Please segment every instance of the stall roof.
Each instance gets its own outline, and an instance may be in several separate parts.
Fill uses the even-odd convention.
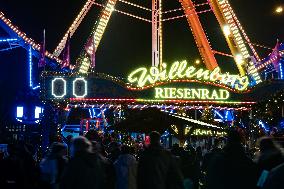
[[[197,124],[203,126],[211,127],[219,129],[220,129],[222,128],[215,125],[210,124],[208,123],[193,119],[186,117],[181,116],[173,114],[168,114],[170,115],[177,118],[185,120],[191,123]]]
[[[160,132],[164,132],[165,130],[170,128],[171,125],[176,124],[181,124],[179,125],[188,124],[194,124],[194,125],[206,127],[216,129],[222,129],[221,127],[211,124],[207,123],[197,120],[186,117],[176,114],[170,113],[166,111],[162,111],[158,109],[150,108],[148,109],[141,110],[137,111],[132,110],[127,118],[118,123],[111,127],[110,128],[110,129],[114,129],[122,131],[131,132],[139,132],[148,133],[155,130]]]

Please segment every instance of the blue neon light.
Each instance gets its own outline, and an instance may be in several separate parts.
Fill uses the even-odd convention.
[[[104,110],[99,113],[97,117],[101,116],[103,112],[104,113],[106,111],[106,107]]]
[[[92,111],[93,113],[93,117],[97,116],[96,115],[96,113],[93,107]]]
[[[33,47],[29,46],[29,85],[32,89],[33,86],[32,81],[32,48]]]
[[[89,112],[90,118],[93,118],[91,111],[91,109],[89,109]]]
[[[214,110],[217,115],[222,119],[224,119],[224,117],[216,110]]]
[[[17,109],[17,113],[16,117],[18,118],[22,118],[23,116],[23,109],[25,109],[21,106],[18,106]]]
[[[6,39],[0,39],[0,42],[6,42],[17,41],[19,39],[13,38],[8,38]]]
[[[269,131],[268,130],[266,126],[261,119],[260,121],[259,119],[259,124],[265,131]]]
[[[283,67],[282,62],[283,62],[282,59],[279,63],[280,73],[280,78],[283,79],[284,78],[283,69],[282,65]]]
[[[40,107],[36,106],[35,109],[35,119],[39,119],[40,118],[40,114],[43,113],[43,109]]]
[[[33,74],[32,69],[32,48],[33,47],[29,46],[29,55],[28,59],[29,63],[29,87],[34,90],[38,89],[40,86],[38,85],[34,87],[33,85],[32,76],[32,72]]]
[[[228,115],[229,111],[227,110],[225,115],[225,119],[228,120]]]

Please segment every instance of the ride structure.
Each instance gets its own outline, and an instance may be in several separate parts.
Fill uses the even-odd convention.
[[[60,41],[53,53],[44,52],[49,69],[42,71],[41,75],[42,80],[41,85],[35,85],[32,72],[33,66],[33,57],[40,59],[42,45],[36,43],[22,32],[7,19],[2,12],[0,16],[0,26],[8,33],[9,38],[0,40],[1,51],[10,50],[19,47],[25,48],[28,52],[29,76],[29,87],[34,90],[41,89],[42,99],[66,110],[73,108],[96,108],[100,110],[109,109],[114,109],[114,112],[120,112],[123,108],[134,109],[144,109],[148,107],[155,107],[164,111],[176,113],[172,115],[188,121],[199,119],[202,113],[208,108],[213,111],[215,119],[221,119],[223,123],[229,121],[232,126],[235,112],[248,111],[260,100],[258,95],[266,95],[283,87],[281,82],[284,78],[283,67],[284,57],[283,44],[278,43],[267,58],[261,59],[255,47],[260,46],[251,42],[228,0],[208,0],[204,1],[190,0],[179,0],[181,6],[170,10],[163,10],[163,0],[152,0],[151,7],[142,6],[126,0],[105,0],[103,4],[95,0],[87,0],[83,7]],[[95,56],[97,50],[100,46],[100,42],[114,12],[151,24],[152,30],[152,57],[151,68],[140,68],[129,74],[127,81],[106,74],[98,73],[95,66],[101,62]],[[174,62],[171,66],[167,66],[163,61],[163,23],[177,19],[186,19],[195,41],[202,60],[207,69],[200,69],[190,65],[185,61]],[[74,68],[70,69],[70,67],[62,69],[63,60],[59,58],[68,44],[68,39],[72,38],[77,29],[92,7],[98,7],[102,9],[96,20],[91,33],[82,49]],[[231,53],[225,53],[212,48],[209,38],[199,17],[205,13],[213,13],[223,33],[224,38]],[[228,73],[222,73],[215,55],[230,57],[238,69],[239,75],[232,75]],[[116,8],[118,3],[146,11],[152,16],[152,20]],[[268,79],[276,82],[278,88],[271,84],[267,84]],[[178,16],[169,17],[168,13],[177,12]],[[265,87],[274,90],[265,90],[265,94],[260,91]],[[84,117],[83,119],[93,118],[91,113],[89,117]],[[185,110],[185,115],[178,113]]]
[[[84,48],[79,62],[77,71],[81,74],[88,74],[89,69],[93,67],[92,62],[93,57],[98,47],[113,11],[135,18],[152,23],[152,66],[161,67],[163,62],[162,55],[163,44],[162,29],[162,23],[166,21],[183,18],[186,17],[195,40],[199,51],[204,63],[210,71],[219,66],[214,54],[218,54],[233,57],[241,75],[249,74],[254,78],[257,85],[261,80],[256,68],[257,64],[261,61],[254,47],[239,21],[228,1],[218,0],[210,0],[203,3],[196,4],[191,0],[180,0],[181,8],[165,11],[162,10],[162,0],[152,0],[152,9],[145,7],[126,1],[112,1],[106,1],[105,6],[94,1],[87,1],[86,3],[75,20],[69,28],[53,54],[58,57],[65,46],[68,33],[71,33],[71,38],[79,26],[84,17],[90,9],[92,5],[103,7],[102,12]],[[207,12],[213,12],[218,21],[219,24],[222,29],[229,48],[232,54],[230,55],[212,49],[198,15]],[[152,13],[152,20],[148,20],[145,18],[114,9],[117,2],[133,6],[140,9],[146,10]],[[169,12],[181,11],[179,10],[184,10],[184,15],[162,19]],[[196,7],[204,7],[204,10],[197,12]]]

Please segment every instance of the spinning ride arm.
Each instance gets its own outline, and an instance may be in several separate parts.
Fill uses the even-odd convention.
[[[235,20],[236,18],[228,1],[226,0],[209,0],[210,4],[215,15],[222,29],[227,42],[232,54],[233,54],[236,63],[238,68],[241,75],[245,75],[247,71],[247,69],[252,64],[248,63],[250,62],[249,58],[251,57],[247,48],[245,44],[245,41],[242,36],[241,33],[242,32],[239,27],[240,23]],[[255,51],[253,47],[252,48],[253,52],[256,56],[258,59],[258,56]],[[248,41],[249,40],[247,36],[246,36]]]
[[[236,43],[234,42],[236,41],[234,37],[235,37],[232,33],[231,31],[235,32],[236,31],[231,29],[234,28],[236,28],[235,24],[232,19],[227,22],[224,15],[225,14],[226,15],[230,13],[224,12],[226,13],[223,14],[217,1],[219,0],[211,0],[209,1],[216,18],[217,18],[218,21],[220,26],[223,31],[226,41],[235,60],[239,57],[240,57],[240,51]],[[240,72],[243,73],[243,70],[240,64],[237,61],[237,65]],[[230,25],[228,23],[229,21]]]
[[[94,56],[94,54],[97,49],[102,38],[104,32],[107,26],[109,20],[111,16],[117,1],[118,0],[108,0],[104,9],[103,10],[98,22],[97,22],[92,34],[88,40],[86,41],[88,41],[84,49],[85,52],[84,52],[83,56],[80,61],[78,67],[79,65],[79,73],[84,74],[85,74],[88,72],[91,62],[91,61],[88,55],[90,55],[90,57]]]
[[[262,82],[255,66],[256,62],[255,58],[259,61],[259,57],[242,27],[228,1],[226,0],[209,0],[210,5],[218,21],[220,26],[222,29],[228,45],[235,60],[237,66],[241,75],[249,74],[255,79],[256,83]],[[252,58],[245,44],[245,40],[246,40],[248,44],[254,55]],[[244,37],[245,39],[243,39],[243,35]]]
[[[194,37],[201,56],[207,68],[207,69],[212,70],[218,66],[217,62],[214,56],[214,54],[207,38],[195,9],[194,3],[190,0],[179,0],[183,8],[189,24],[191,28]]]
[[[67,39],[69,34],[71,38],[77,29],[84,18],[85,16],[91,8],[95,0],[88,0],[85,4],[80,12],[74,21],[65,34],[63,38],[58,45],[54,51],[53,54],[54,55],[57,57],[60,55],[66,44]]]

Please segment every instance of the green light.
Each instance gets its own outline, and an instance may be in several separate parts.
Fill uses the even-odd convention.
[[[193,99],[212,100],[225,100],[229,98],[230,94],[227,90],[222,89],[216,90],[211,90],[203,88],[196,89],[194,88],[155,88],[155,98],[158,99]]]
[[[128,81],[131,83],[136,83],[137,87],[144,87],[145,85],[154,84],[158,82],[169,82],[175,80],[196,79],[202,81],[210,81],[215,83],[219,82],[228,86],[232,86],[239,91],[243,91],[247,89],[249,84],[249,78],[246,76],[232,75],[228,73],[222,74],[219,66],[212,71],[202,69],[202,68],[198,69],[193,66],[188,66],[187,61],[183,61],[179,62],[178,61],[173,63],[168,71],[166,65],[162,67],[164,69],[160,70],[156,67],[152,67],[148,70],[146,67],[139,68],[132,72],[128,77]]]

